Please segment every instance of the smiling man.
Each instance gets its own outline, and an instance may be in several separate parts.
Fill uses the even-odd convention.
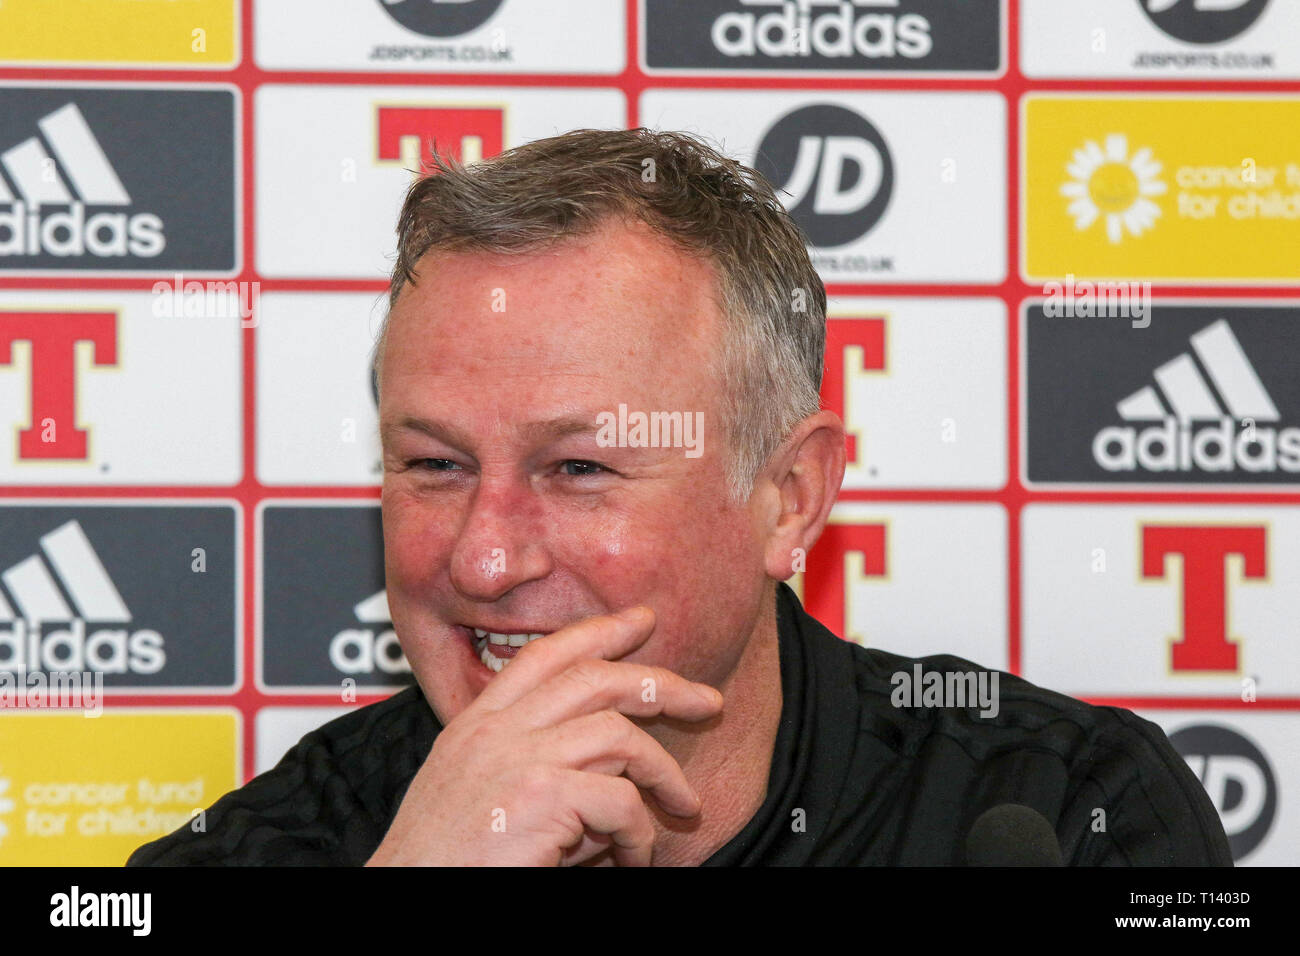
[[[1077,863],[1230,864],[1225,836],[1205,793],[1155,724],[993,674],[996,702],[896,694],[899,675],[991,675],[949,655],[914,660],[842,641],[806,614],[786,581],[821,534],[845,473],[844,424],[819,404],[825,340],[825,295],[800,234],[767,183],[750,170],[684,134],[585,130],[531,143],[467,168],[437,156],[402,208],[389,314],[375,352],[385,469],[382,499],[387,593],[394,626],[419,686],[311,732],[274,768],[214,804],[203,821],[138,850],[131,863],[531,864],[654,865],[956,864],[1006,856]],[[1045,828],[1046,857],[1024,847],[1024,819]]]

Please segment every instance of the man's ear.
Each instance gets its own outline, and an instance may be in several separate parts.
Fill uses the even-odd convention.
[[[822,410],[800,422],[775,454],[759,477],[764,496],[765,567],[768,575],[775,580],[788,580],[793,574],[797,548],[805,555],[819,538],[842,485],[846,465],[845,430],[842,420],[832,411]]]

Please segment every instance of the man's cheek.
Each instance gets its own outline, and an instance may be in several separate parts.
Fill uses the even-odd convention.
[[[390,572],[395,572],[404,580],[411,580],[422,576],[433,576],[444,563],[452,543],[450,536],[445,529],[452,526],[435,515],[404,509],[384,512],[384,542],[387,566]]]

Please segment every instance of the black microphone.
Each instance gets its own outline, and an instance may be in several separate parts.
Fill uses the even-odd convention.
[[[1063,866],[1060,847],[1053,828],[1045,817],[1032,808],[1018,804],[1004,803],[983,812],[971,827],[965,843],[966,865],[1007,867],[1024,866]]]

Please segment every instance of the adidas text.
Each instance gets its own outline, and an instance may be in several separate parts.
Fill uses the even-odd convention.
[[[151,213],[127,214],[120,212],[101,212],[87,215],[85,204],[73,203],[58,211],[49,211],[49,206],[30,210],[19,200],[13,203],[9,211],[0,210],[0,256],[33,256],[45,254],[62,257],[90,255],[102,257],[122,257],[130,255],[146,258],[157,257],[165,248],[162,219]]]
[[[106,673],[156,674],[161,671],[166,661],[163,636],[155,630],[143,629],[132,632],[122,628],[106,628],[95,630],[88,635],[85,622],[75,618],[66,625],[42,634],[39,625],[32,625],[23,618],[17,618],[9,630],[0,630],[0,669],[9,670],[81,671],[90,670]]]
[[[1097,432],[1092,445],[1093,456],[1098,465],[1112,472],[1134,471],[1167,472],[1229,472],[1239,469],[1257,473],[1278,471],[1300,473],[1300,428],[1293,427],[1280,429],[1238,424],[1231,418],[1221,418],[1218,423],[1193,431],[1190,425],[1170,417],[1162,424],[1140,429],[1128,426],[1109,426]]]

